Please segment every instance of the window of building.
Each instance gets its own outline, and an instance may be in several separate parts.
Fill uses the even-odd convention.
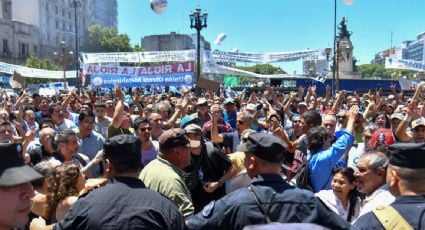
[[[21,57],[25,57],[29,56],[29,45],[24,43],[19,43],[19,56]]]
[[[66,29],[65,22],[62,22],[62,28],[65,32],[67,28]]]
[[[45,7],[45,8],[48,13],[49,9],[49,4],[50,3],[46,2]]]
[[[59,13],[59,9],[57,5],[55,8],[55,12],[57,16]]]
[[[8,40],[7,39],[3,39],[3,53],[4,55],[8,55],[11,54],[8,43]]]
[[[71,12],[68,12],[68,18],[71,19],[72,17],[72,16]]]
[[[34,54],[37,54],[38,53],[38,49],[37,45],[34,45],[33,48]]]
[[[62,16],[65,17],[65,9],[62,9]]]
[[[55,24],[56,24],[55,27],[57,29],[59,29],[59,23],[56,19]]]
[[[12,17],[12,5],[11,1],[2,1],[2,10],[3,18],[5,19],[9,19],[9,21]]]

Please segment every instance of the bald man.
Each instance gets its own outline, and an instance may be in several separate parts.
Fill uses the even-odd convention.
[[[28,153],[30,160],[30,165],[34,165],[53,156],[55,153],[55,149],[53,146],[53,140],[56,133],[56,131],[50,127],[46,127],[46,128],[41,129],[39,133],[40,137],[39,139],[40,145],[36,144],[35,147],[29,150]]]

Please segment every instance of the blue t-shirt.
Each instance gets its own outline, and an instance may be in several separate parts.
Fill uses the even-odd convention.
[[[236,111],[234,111],[230,114],[228,114],[226,110],[224,111],[223,112],[223,118],[225,122],[229,123],[234,130],[236,130],[236,125],[237,115]]]
[[[317,191],[331,189],[331,183],[332,171],[333,169],[344,153],[352,144],[354,140],[354,136],[350,133],[345,130],[342,130],[335,133],[335,135],[337,138],[335,142],[329,149],[322,150],[311,156],[309,163],[309,171],[310,181],[314,192],[319,192]]]

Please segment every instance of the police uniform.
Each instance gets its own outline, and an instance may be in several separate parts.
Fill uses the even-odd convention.
[[[188,229],[243,229],[245,226],[275,222],[286,223],[315,223],[333,229],[349,229],[350,225],[340,217],[326,208],[310,191],[298,189],[286,183],[284,179],[278,174],[259,174],[254,177],[251,184],[248,188],[243,188],[235,191],[229,194],[217,201],[213,201],[206,206],[202,211],[188,220]],[[247,142],[240,145],[238,149],[244,152],[248,152],[265,161],[276,163],[281,163],[288,154],[281,140],[269,134],[255,133],[248,136]]]
[[[72,206],[65,218],[61,221],[54,225],[54,229],[174,229],[186,229],[185,221],[183,216],[172,202],[157,192],[147,189],[142,181],[136,177],[132,177],[120,176],[119,174],[110,179],[106,185],[93,191],[82,197]],[[133,156],[140,157],[140,139],[130,135],[117,135],[105,141],[104,146],[105,159],[110,157],[135,160]]]
[[[425,169],[425,143],[416,144],[410,143],[401,143],[389,146],[390,158],[389,164],[392,165],[403,168],[414,169]],[[408,195],[410,196],[403,195],[396,197],[395,201],[391,205],[406,221],[413,229],[425,229],[425,194],[419,194],[417,195]],[[353,229],[384,229],[384,228],[373,212],[369,212],[359,218],[353,225]],[[384,209],[386,206],[381,206],[376,209]]]
[[[91,192],[86,196],[81,198],[72,206],[65,219],[54,225],[54,229],[171,229],[185,229],[184,217],[179,213],[176,206],[170,201],[158,193],[146,188],[140,179],[129,177],[114,177],[104,186]]]

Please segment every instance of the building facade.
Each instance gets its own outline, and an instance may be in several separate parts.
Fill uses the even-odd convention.
[[[402,44],[402,55],[403,59],[406,59],[418,61],[425,61],[425,32],[423,32],[418,35],[417,36],[416,40],[410,41],[404,41]]]
[[[112,27],[117,28],[117,0],[9,0],[0,0],[1,13],[0,28],[0,44],[3,52],[8,54],[1,60],[11,63],[19,64],[23,62],[27,56],[32,55],[40,57],[51,57],[54,52],[60,51],[60,43],[62,40],[66,42],[67,50],[75,50],[77,43],[76,29],[78,29],[78,43],[81,48],[82,39],[87,32],[90,25],[97,24],[106,27]]]
[[[146,36],[141,39],[141,44],[145,51],[170,51],[181,50],[196,49],[196,35],[192,36],[183,34],[178,34],[174,32],[169,33],[171,34],[154,35]],[[201,37],[200,43],[202,49],[210,50],[211,45],[207,40],[206,42],[202,36]]]
[[[385,65],[385,59],[390,57],[398,59],[402,59],[402,50],[403,49],[394,47],[377,53],[376,55],[375,53],[375,57],[371,62],[371,64],[376,64]]]

